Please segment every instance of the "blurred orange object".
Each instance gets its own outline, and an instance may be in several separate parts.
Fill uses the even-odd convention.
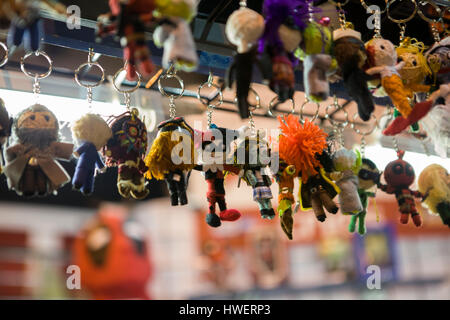
[[[109,206],[102,207],[93,220],[88,223],[80,232],[75,240],[73,251],[73,262],[80,267],[82,288],[88,290],[92,295],[94,299],[106,300],[113,299],[150,299],[146,289],[147,283],[152,275],[148,251],[148,246],[143,236],[140,225],[127,217],[127,209],[120,206]]]

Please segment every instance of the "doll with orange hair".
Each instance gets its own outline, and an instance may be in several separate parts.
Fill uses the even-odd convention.
[[[283,116],[283,118],[279,117],[281,133],[279,140],[280,157],[290,165],[294,165],[299,174],[300,183],[299,198],[301,209],[305,211],[312,209],[316,216],[317,220],[323,222],[326,218],[324,207],[332,214],[337,213],[338,208],[332,199],[340,192],[339,188],[328,178],[327,172],[331,172],[333,167],[332,161],[326,149],[327,148],[326,133],[307,119],[303,125],[298,120],[294,115]]]

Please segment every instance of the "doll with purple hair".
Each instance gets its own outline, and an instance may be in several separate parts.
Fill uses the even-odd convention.
[[[265,30],[259,42],[259,50],[263,64],[267,68],[271,69],[265,71],[271,74],[269,87],[278,95],[279,102],[283,102],[293,97],[295,89],[295,81],[294,68],[299,60],[294,56],[294,52],[299,46],[302,40],[301,31],[306,27],[309,15],[307,0],[265,0],[263,6],[263,14],[265,17]]]

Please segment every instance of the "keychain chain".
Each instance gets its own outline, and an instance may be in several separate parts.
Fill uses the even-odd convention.
[[[34,80],[33,87],[33,91],[35,98],[36,102],[38,102],[40,93],[41,93],[40,86],[40,84],[38,80],[38,75],[35,75]]]
[[[405,23],[401,23],[399,24],[400,30],[400,41],[399,39],[400,46],[405,38],[406,26],[406,24]]]
[[[338,15],[340,27],[343,29],[345,29],[347,28],[347,24],[346,19],[345,12],[342,7],[342,4],[339,2],[337,2]]]
[[[125,104],[127,111],[131,111],[131,96],[129,92],[125,92],[124,94],[125,100]]]
[[[175,99],[173,95],[170,95],[169,98],[169,116],[172,120],[173,119],[176,117],[176,107],[174,102],[174,98]]]
[[[365,151],[366,143],[365,136],[364,134],[361,138],[360,147],[360,151],[363,159],[364,157],[365,159]]]
[[[439,42],[441,41],[439,33],[437,28],[434,22],[433,24],[432,22],[431,27],[432,31],[435,42]]]
[[[374,38],[382,38],[381,33],[381,14],[378,8],[374,13],[375,14],[374,21]]]

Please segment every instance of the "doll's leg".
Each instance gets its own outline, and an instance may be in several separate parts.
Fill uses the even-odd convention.
[[[382,78],[382,85],[385,90],[388,94],[397,110],[406,118],[410,113],[412,109],[408,100],[406,91],[404,88],[401,78],[394,74],[393,76],[387,77]]]
[[[220,211],[219,215],[221,220],[224,221],[234,221],[239,219],[241,215],[241,214],[238,210],[234,209],[227,209],[227,207],[224,195],[218,195],[216,199],[219,206]]]
[[[320,199],[323,204],[329,213],[335,214],[338,212],[338,208],[337,206],[325,190],[321,189],[319,193]]]
[[[356,223],[358,219],[359,215],[352,215],[350,221],[348,228],[349,232],[353,233],[354,232],[355,232],[356,227]]]
[[[261,212],[262,217],[265,219],[267,219],[272,220],[275,216],[275,212],[272,207],[270,199],[262,199],[261,201],[263,206],[263,210]]]
[[[30,197],[34,196],[35,192],[35,174],[33,169],[31,166],[27,165],[25,168],[19,183],[20,192],[22,192],[25,197]]]
[[[359,219],[358,232],[360,235],[364,235],[366,233],[365,218],[367,213],[366,211],[362,211],[362,212],[358,214]]]
[[[212,227],[219,227],[221,224],[221,219],[217,215],[215,211],[216,203],[216,196],[212,193],[208,193],[207,195],[207,199],[209,206],[209,212],[206,217],[206,223]]]
[[[176,184],[178,192],[178,196],[180,204],[181,205],[186,205],[188,202],[186,191],[186,184],[185,180],[184,175],[183,173],[179,173],[180,179]]]
[[[165,181],[166,181],[170,196],[172,206],[177,206],[178,204],[178,189],[176,183],[177,182],[172,179],[171,175],[168,175],[168,176]]]
[[[37,167],[34,169],[35,173],[35,179],[36,187],[38,194],[38,196],[45,196],[48,194],[48,190],[47,186],[48,180],[45,174],[40,168],[41,167]]]
[[[80,167],[77,166],[72,180],[73,189],[78,190],[80,190],[84,184],[87,179],[87,172],[89,171],[84,168]]]
[[[324,211],[321,199],[320,198],[319,194],[315,193],[317,194],[312,194],[311,200],[312,208],[316,217],[318,221],[323,222],[325,221],[326,217],[325,211]]]
[[[90,171],[92,172],[88,172],[86,176],[83,184],[81,188],[82,193],[85,195],[91,195],[94,189],[94,171]]]
[[[136,72],[135,62],[134,53],[135,48],[133,43],[128,43],[126,47],[123,50],[124,59],[128,61],[127,67],[126,70],[126,76],[127,80],[132,81],[136,80],[137,77]]]
[[[141,73],[145,76],[149,75],[153,72],[154,68],[152,63],[150,59],[150,53],[144,39],[142,40],[138,40],[136,45],[135,58],[138,62],[139,69]],[[145,38],[145,36],[143,33],[142,37]]]
[[[418,227],[420,227],[422,224],[422,220],[420,215],[417,211],[417,210],[414,203],[412,206],[411,216],[415,226]]]
[[[40,19],[38,19],[28,27],[27,31],[28,35],[28,39],[24,45],[27,50],[36,51],[38,50],[40,46],[41,30],[42,30],[41,23]]]
[[[117,185],[118,191],[121,196],[125,198],[129,198],[132,187],[132,176],[131,171],[130,173],[131,168],[125,165],[120,165],[119,170],[117,181]]]

